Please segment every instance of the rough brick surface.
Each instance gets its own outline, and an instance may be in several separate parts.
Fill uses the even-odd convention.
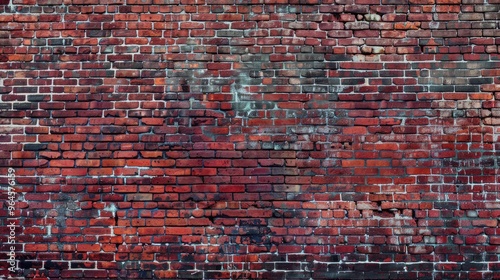
[[[33,279],[401,279],[500,279],[499,135],[500,131],[500,2],[496,0],[310,0],[258,1],[234,0],[14,0],[0,7],[0,181],[5,186],[9,167],[16,171],[17,272],[8,272],[7,219],[1,221],[0,275]],[[8,217],[7,195],[2,187],[2,218]]]

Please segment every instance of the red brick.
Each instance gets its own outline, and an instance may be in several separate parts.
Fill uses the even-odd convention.
[[[219,187],[219,191],[222,192],[229,192],[233,193],[238,192],[242,193],[245,192],[245,185],[222,185]]]
[[[77,244],[76,246],[76,250],[78,251],[89,252],[96,251],[100,251],[101,246],[98,244]]]
[[[212,160],[210,159],[206,159],[205,161],[204,159],[203,165],[206,167],[230,167],[231,165],[231,161],[226,159],[216,159]]]
[[[195,176],[213,176],[217,175],[217,169],[215,168],[193,168],[192,173]]]
[[[165,233],[168,235],[185,235],[192,234],[193,232],[191,228],[187,227],[173,227],[171,228],[166,228]]]
[[[367,132],[367,128],[362,126],[355,126],[353,127],[347,127],[343,129],[343,134],[347,134],[345,135],[352,134],[366,134]]]
[[[79,167],[99,167],[100,165],[100,160],[78,160],[80,159],[76,160],[76,166]]]

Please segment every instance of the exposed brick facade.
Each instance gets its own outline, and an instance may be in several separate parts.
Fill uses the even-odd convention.
[[[9,167],[15,169],[17,197],[16,255],[20,279],[338,279],[500,279],[500,181],[499,177],[500,91],[500,0],[55,0],[14,0],[0,9],[0,177],[5,187]],[[8,276],[8,221],[2,219],[1,276]],[[6,189],[2,188],[2,218],[8,218]]]

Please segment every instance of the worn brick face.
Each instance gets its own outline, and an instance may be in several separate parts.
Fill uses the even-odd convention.
[[[8,193],[2,188],[0,275],[29,279],[410,279],[499,279],[500,210],[499,177],[500,91],[499,0],[445,0],[375,1],[365,0],[251,1],[67,0],[0,0],[0,182],[7,187],[9,168],[16,169],[16,216],[8,216]],[[16,272],[9,271],[8,218],[16,217]]]

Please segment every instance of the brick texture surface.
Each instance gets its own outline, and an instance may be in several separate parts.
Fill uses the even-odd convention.
[[[2,187],[0,275],[31,279],[481,279],[500,279],[500,180],[499,176],[500,92],[500,0],[63,0],[13,0],[0,2],[0,173],[2,186],[8,186],[8,168],[16,169],[16,272],[9,271],[7,192]]]

